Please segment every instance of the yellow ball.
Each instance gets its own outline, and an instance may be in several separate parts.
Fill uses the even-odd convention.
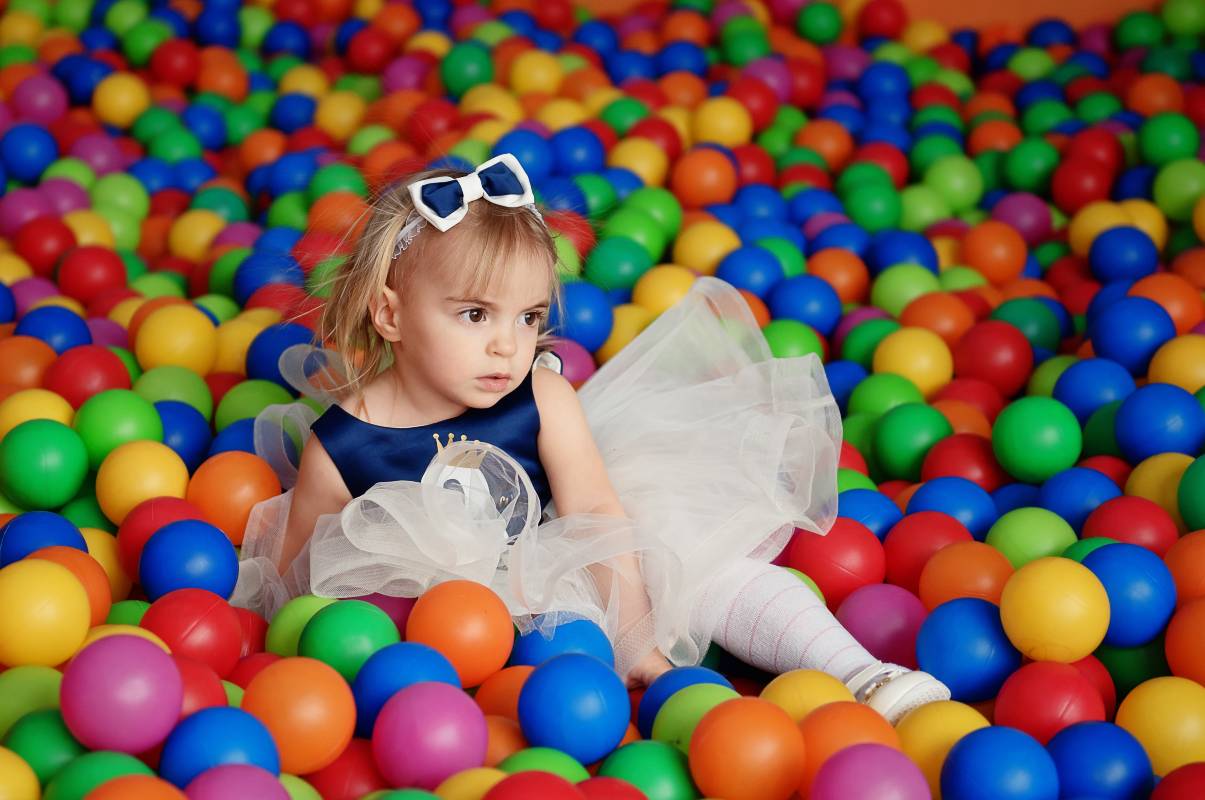
[[[68,309],[79,316],[84,317],[86,312],[85,307],[78,301],[73,298],[61,295],[56,295],[43,298],[30,305],[29,310],[50,306],[54,306]]]
[[[74,417],[74,410],[68,402],[58,394],[48,390],[37,388],[16,391],[0,402],[0,440],[16,426],[24,422],[35,419],[48,419],[70,426]]]
[[[1114,227],[1131,225],[1131,218],[1118,204],[1106,201],[1096,201],[1085,206],[1072,217],[1068,230],[1068,241],[1073,253],[1082,256],[1087,256],[1092,243],[1099,234]]]
[[[41,795],[41,790],[38,778],[32,767],[24,760],[14,752],[4,747],[0,747],[0,800],[37,800]]]
[[[980,712],[968,705],[955,701],[940,701],[921,706],[908,713],[895,727],[901,742],[901,749],[921,770],[928,782],[934,798],[940,798],[940,772],[948,753],[955,743],[964,736],[981,728],[988,727],[990,723]]]
[[[1108,597],[1102,584],[1088,568],[1071,559],[1059,557],[1043,557],[1030,562],[1015,571],[1005,584],[1001,597],[1000,610],[1003,627],[1012,644],[1025,655],[1033,659],[1071,663],[1091,654],[1102,642],[1109,624],[1110,610]]]
[[[953,374],[953,361],[951,352],[939,335],[925,328],[906,327],[895,331],[883,338],[875,350],[873,357],[873,372],[878,373],[890,373],[905,377],[918,387],[927,399],[931,397],[951,381]]]
[[[706,99],[695,109],[692,121],[692,139],[697,142],[713,142],[729,147],[735,147],[749,142],[753,132],[753,125],[751,116],[743,104],[731,97],[721,96]]]
[[[633,303],[617,305],[613,310],[613,323],[610,335],[595,355],[600,364],[604,363],[614,356],[633,339],[654,319],[654,315],[647,309]]]
[[[134,507],[145,500],[164,495],[184,499],[188,482],[188,470],[181,458],[165,444],[147,440],[123,443],[108,454],[99,467],[96,479],[96,496],[102,511],[110,521],[119,525]]]
[[[360,127],[367,110],[367,104],[361,96],[349,91],[335,91],[325,96],[319,101],[315,112],[314,121],[315,126],[327,133],[338,142],[347,141]]]
[[[240,318],[235,318],[221,324],[217,329],[217,355],[212,368],[213,372],[245,374],[245,360],[247,351],[255,337],[267,326]]]
[[[938,262],[939,270],[943,270],[957,264],[960,251],[960,245],[958,240],[947,236],[938,236],[933,239],[932,243],[938,257]]]
[[[1140,199],[1128,199],[1117,204],[1128,217],[1131,225],[1145,232],[1160,251],[1164,249],[1168,236],[1168,225],[1167,220],[1162,211],[1155,205],[1148,201]]]
[[[93,94],[92,107],[99,119],[107,124],[123,128],[129,128],[139,116],[150,107],[151,101],[150,91],[145,82],[133,74],[124,72],[114,72],[100,81]]]
[[[385,0],[355,0],[353,7],[353,11],[352,16],[362,19],[371,19],[383,9],[385,5]]]
[[[194,209],[185,212],[177,218],[169,230],[168,245],[171,254],[198,263],[203,261],[213,240],[225,226],[225,220],[214,211],[203,209]]]
[[[95,245],[113,249],[115,245],[115,238],[107,220],[97,212],[85,209],[77,209],[62,216],[62,221],[72,232],[79,246]]]
[[[555,132],[580,124],[588,119],[588,115],[583,105],[575,101],[567,98],[552,98],[539,109],[535,116],[536,120],[547,126],[551,130]]]
[[[683,267],[672,264],[654,266],[639,278],[633,289],[632,302],[644,308],[655,317],[674,305],[688,293],[695,279],[694,273]]]
[[[218,353],[218,337],[216,329],[208,316],[191,304],[174,304],[157,309],[148,316],[139,328],[135,348],[135,354],[141,367],[145,370],[167,365],[184,367],[202,376],[207,375],[212,369]]]
[[[1174,384],[1193,394],[1205,386],[1205,336],[1198,334],[1187,334],[1169,340],[1159,347],[1152,359],[1148,371],[1149,382]]]
[[[43,29],[42,21],[36,16],[22,11],[11,11],[0,16],[0,46],[21,45],[36,47]]]
[[[611,103],[625,96],[622,91],[614,87],[602,87],[591,92],[586,98],[584,104],[590,116],[597,116]]]
[[[1131,471],[1125,486],[1125,495],[1142,497],[1156,503],[1171,515],[1182,533],[1187,531],[1179,510],[1178,489],[1182,475],[1194,459],[1190,455],[1178,453],[1162,453],[1150,457],[1141,462]]]
[[[404,51],[408,53],[415,52],[427,52],[441,59],[449,52],[453,44],[452,40],[446,35],[440,32],[432,30],[423,30],[411,36],[404,46]]]
[[[159,637],[151,631],[137,626],[125,624],[103,624],[90,629],[84,641],[80,646],[80,650],[101,639],[117,635],[135,636],[151,642],[159,647],[166,653],[171,654],[170,647]]]
[[[660,186],[664,183],[669,167],[668,156],[663,149],[650,140],[642,137],[630,137],[618,142],[609,152],[607,162],[608,166],[625,168],[638,175],[646,186]]]
[[[495,142],[512,129],[512,123],[497,119],[487,119],[474,124],[467,132],[465,138],[481,141],[492,146]]]
[[[717,221],[704,220],[691,225],[683,230],[676,239],[673,248],[673,262],[707,275],[712,275],[724,257],[741,246],[741,241],[737,233],[727,226]]]
[[[920,53],[925,52],[948,41],[949,37],[947,29],[936,21],[920,19],[910,23],[905,29],[901,38],[902,42],[915,52]]]
[[[325,72],[312,64],[301,64],[290,69],[283,75],[277,88],[277,92],[281,94],[302,94],[310,96],[316,99],[320,98],[328,92],[330,83]]]
[[[864,6],[868,4],[869,0],[842,0],[839,7],[842,17],[846,24],[853,24],[861,10]]]
[[[1197,236],[1198,240],[1205,241],[1205,194],[1198,201],[1194,208],[1192,220],[1193,228]]]
[[[672,124],[681,141],[683,150],[689,149],[693,143],[691,132],[692,115],[690,110],[679,106],[666,106],[656,112],[657,116]]]
[[[480,800],[495,785],[509,775],[498,769],[486,767],[477,767],[462,771],[446,779],[436,788],[434,793],[442,800]]]
[[[56,563],[38,559],[24,559],[0,569],[0,664],[10,667],[25,665],[55,666],[62,663],[77,651],[88,632],[91,612],[86,591],[70,570]]]
[[[115,535],[99,529],[85,527],[80,529],[86,543],[89,555],[100,564],[108,577],[113,603],[128,598],[132,585],[131,577],[127,576],[120,562]]]
[[[555,54],[539,49],[532,49],[522,53],[514,59],[510,72],[510,88],[520,95],[537,93],[555,95],[559,91],[564,76],[559,62]]]
[[[525,118],[525,112],[520,102],[513,94],[497,84],[479,84],[469,89],[462,97],[459,104],[460,113],[466,116],[481,113],[489,114],[500,120],[513,124]],[[480,138],[475,135],[470,138]]]
[[[1156,775],[1163,776],[1184,764],[1205,761],[1205,687],[1189,679],[1178,677],[1158,677],[1146,681],[1134,688],[1121,703],[1116,713],[1116,724],[1125,729],[1137,738],[1149,756]]]
[[[274,309],[266,307],[259,307],[241,312],[236,318],[245,321],[264,327],[277,323],[283,318],[280,312]]]
[[[141,297],[133,297],[121,300],[110,309],[108,316],[109,319],[118,323],[123,327],[128,329],[133,316],[137,311],[149,298]]]
[[[852,702],[855,698],[847,687],[837,678],[818,670],[804,669],[797,669],[782,674],[773,679],[760,693],[760,698],[781,708],[797,723],[817,708],[830,702]]]
[[[13,252],[0,253],[0,282],[9,285],[34,275],[32,269],[23,258]]]

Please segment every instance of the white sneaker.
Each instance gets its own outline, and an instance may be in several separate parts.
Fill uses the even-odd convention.
[[[928,703],[949,700],[951,696],[950,689],[928,673],[912,670],[890,663],[876,662],[851,676],[845,683],[857,701],[866,704],[894,725],[910,711]]]

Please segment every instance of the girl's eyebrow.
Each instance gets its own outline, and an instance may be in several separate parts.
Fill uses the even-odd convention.
[[[445,298],[445,302],[461,304],[460,303],[471,304],[490,309],[496,309],[497,305],[490,301],[481,298],[449,296]],[[548,300],[544,298],[540,298],[526,305],[527,308],[539,308],[548,306]]]

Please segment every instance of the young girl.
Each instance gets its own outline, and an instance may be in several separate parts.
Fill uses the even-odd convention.
[[[742,296],[717,278],[700,277],[690,291],[575,391],[549,350],[548,311],[560,300],[555,248],[518,160],[503,154],[466,175],[445,169],[414,176],[381,196],[323,311],[321,334],[337,351],[292,347],[281,359],[282,371],[300,391],[329,406],[317,419],[307,403],[273,407],[256,421],[257,450],[276,466],[290,492],[258,506],[248,526],[235,602],[269,614],[296,594],[416,596],[441,581],[462,577],[490,585],[506,603],[521,631],[548,631],[562,619],[587,617],[601,625],[614,645],[617,670],[632,684],[647,684],[674,665],[697,664],[711,642],[763,670],[821,669],[845,681],[857,697],[894,721],[913,707],[950,696],[935,678],[876,660],[844,630],[813,592],[789,572],[770,564],[798,527],[823,534],[834,518],[841,420],[817,357],[774,358]],[[312,430],[296,470],[288,456],[293,442]]]

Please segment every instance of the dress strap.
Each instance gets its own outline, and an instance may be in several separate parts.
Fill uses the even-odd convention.
[[[544,367],[554,371],[559,374],[563,374],[563,362],[561,358],[551,351],[545,351],[535,358],[532,369],[533,374],[536,368]]]

